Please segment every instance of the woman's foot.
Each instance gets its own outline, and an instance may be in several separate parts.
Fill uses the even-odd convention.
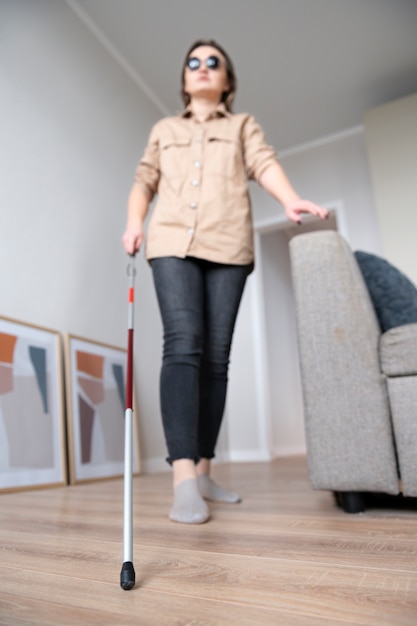
[[[209,510],[200,493],[197,478],[196,466],[193,460],[186,458],[174,460],[172,464],[173,470],[173,477],[174,499],[173,505],[168,517],[175,522],[189,524],[200,524],[206,522],[209,518]]]
[[[241,501],[240,495],[234,492],[228,491],[216,484],[210,477],[211,461],[207,458],[201,458],[196,468],[200,492],[203,498],[213,501],[231,503],[237,503]]]
[[[189,524],[201,524],[207,521],[210,515],[209,510],[200,493],[198,483],[196,478],[190,478],[178,483],[174,488],[174,500],[172,508],[169,514],[169,518],[175,522]]]
[[[241,497],[237,493],[230,491],[224,489],[213,481],[208,474],[198,474],[198,483],[201,496],[205,499],[213,501],[231,503],[237,503],[241,501]]]

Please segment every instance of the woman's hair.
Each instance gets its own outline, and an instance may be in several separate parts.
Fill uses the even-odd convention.
[[[181,78],[182,84],[181,96],[185,107],[187,107],[190,102],[190,96],[184,91],[185,81],[185,72],[188,59],[194,50],[202,46],[210,46],[219,51],[226,61],[226,69],[229,85],[229,89],[222,94],[221,100],[225,105],[227,111],[232,112],[232,105],[237,89],[237,81],[232,61],[229,56],[221,46],[215,40],[197,40],[189,49],[185,57],[182,69],[182,74]]]

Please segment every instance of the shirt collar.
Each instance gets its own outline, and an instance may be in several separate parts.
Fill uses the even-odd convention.
[[[207,119],[211,119],[215,117],[228,117],[230,116],[230,112],[228,112],[224,104],[225,103],[220,102],[214,110],[210,117]],[[192,117],[192,113],[190,105],[188,105],[184,111],[180,113],[180,116],[184,118],[188,118]]]

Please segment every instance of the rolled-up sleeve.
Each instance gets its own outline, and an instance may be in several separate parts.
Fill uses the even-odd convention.
[[[157,192],[160,176],[160,157],[158,124],[156,124],[151,131],[143,156],[139,162],[135,174],[135,183],[146,191],[152,199]]]
[[[242,131],[244,154],[244,161],[248,178],[253,180],[258,181],[262,173],[271,165],[277,162],[278,158],[274,149],[266,143],[262,129],[256,121],[253,116],[248,116],[243,126]]]

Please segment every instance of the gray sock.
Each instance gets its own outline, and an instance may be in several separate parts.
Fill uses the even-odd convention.
[[[206,474],[202,474],[198,476],[198,480],[200,491],[202,497],[208,500],[231,503],[237,503],[241,501],[239,494],[229,491],[224,489],[218,485]]]
[[[183,481],[174,488],[174,500],[172,508],[169,514],[169,518],[175,522],[190,524],[200,524],[206,522],[209,518],[209,510],[200,493],[196,479],[191,478]]]

